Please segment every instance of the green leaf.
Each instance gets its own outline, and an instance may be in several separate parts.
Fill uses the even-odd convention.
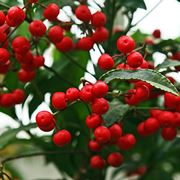
[[[136,42],[137,43],[143,43],[145,39],[148,35],[149,34],[145,34],[143,33],[139,30],[138,30],[133,34],[131,36]]]
[[[10,129],[6,131],[0,135],[0,149],[2,149],[6,146],[12,141],[16,138],[16,134],[21,131],[31,130],[29,129],[37,127],[36,123],[32,123],[34,124],[28,124],[30,125],[20,127],[16,129]]]
[[[130,107],[127,105],[120,103],[120,101],[116,100],[113,101],[109,103],[110,107],[108,111],[104,116],[103,114],[103,118],[105,122],[106,126],[110,126],[116,122],[122,120],[124,115],[126,114]]]
[[[100,79],[104,80],[107,84],[108,83],[114,80],[127,80],[136,79],[144,81],[150,84],[155,87],[164,91],[166,91],[178,96],[178,92],[174,85],[164,76],[160,73],[156,71],[148,69],[149,70],[141,69],[139,70],[113,70],[108,72],[103,75]]]
[[[163,63],[159,64],[156,68],[158,69],[167,68],[171,67],[180,66],[180,61],[174,60],[165,60]]]
[[[122,0],[121,2],[123,6],[126,6],[128,8],[137,9],[138,8],[147,9],[146,6],[145,2],[143,1],[145,0],[127,0],[129,1],[125,0]]]

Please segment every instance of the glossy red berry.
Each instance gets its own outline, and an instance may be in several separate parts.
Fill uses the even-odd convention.
[[[46,31],[46,27],[42,21],[40,20],[35,20],[31,22],[29,26],[29,30],[32,35],[35,36],[40,37],[44,35],[45,35]]]
[[[36,116],[36,122],[39,128],[44,131],[47,132],[53,130],[55,126],[55,120],[53,116],[50,112],[46,111],[40,111]]]
[[[102,169],[105,165],[105,161],[102,159],[103,158],[98,155],[94,155],[96,156],[92,156],[90,160],[90,164],[91,168],[96,169]]]
[[[73,42],[71,38],[69,37],[64,37],[60,42],[55,44],[57,49],[60,51],[65,52],[66,52],[70,51],[73,47]]]
[[[3,48],[7,48],[8,45],[7,34],[4,31],[5,31],[0,29],[0,43],[3,43],[2,46]],[[0,26],[1,27],[1,26]],[[5,40],[6,40],[6,41]],[[4,41],[5,41],[5,42]],[[3,42],[4,42],[4,43]]]
[[[15,38],[12,42],[12,47],[15,52],[20,54],[24,54],[28,52],[30,49],[30,43],[29,42],[26,38],[22,36],[19,36]]]
[[[110,141],[111,137],[111,136],[110,132],[108,128],[104,126],[100,126],[96,128],[94,132],[94,135],[97,142],[101,144],[106,143],[109,141]]]
[[[163,128],[161,134],[164,140],[169,141],[173,140],[176,136],[177,134],[177,130],[175,128],[169,127],[167,128]]]
[[[60,10],[57,4],[53,3],[50,3],[46,8],[44,11],[44,17],[50,21],[55,21],[56,20],[58,15],[59,15]]]
[[[105,25],[107,20],[106,17],[106,15],[102,12],[97,12],[93,14],[91,20],[91,24],[95,27],[100,27]]]
[[[173,113],[169,111],[162,111],[157,118],[157,119],[162,127],[169,127],[173,126],[173,124],[175,117]]]
[[[3,64],[4,64],[9,60],[10,56],[9,52],[4,48],[0,48],[0,65]]]
[[[58,132],[54,134],[53,139],[54,144],[58,146],[63,146],[69,143],[70,143],[70,142],[72,138],[72,137],[69,131],[65,130],[62,130],[58,131]]]
[[[118,124],[113,124],[110,128],[109,126],[109,130],[111,135],[111,140],[116,140],[121,136],[122,136],[123,131],[122,130],[121,126]]]
[[[99,152],[102,148],[102,147],[97,141],[93,140],[89,141],[89,142],[88,146],[91,151],[94,152]]]
[[[156,120],[158,119],[153,118],[149,118],[144,122],[144,126],[145,130],[149,133],[147,134],[152,134],[158,131],[160,127],[160,125],[158,121]]]
[[[118,139],[117,145],[120,149],[124,150],[128,150],[132,148],[133,148],[136,143],[136,139],[133,134],[128,134],[124,135]]]
[[[132,37],[126,36],[121,36],[117,41],[117,47],[120,52],[125,53],[123,54],[129,53],[134,50],[135,46],[135,42],[134,39],[130,38]]]
[[[3,11],[0,11],[0,26],[2,26],[5,22],[5,15]]]
[[[97,98],[99,98],[103,97],[108,93],[108,89],[109,89],[107,84],[105,82],[101,81],[97,81],[93,86],[92,91],[93,95]]]
[[[132,53],[128,55],[127,59],[127,63],[130,67],[134,68],[137,68],[142,65],[143,61],[143,57],[140,53],[135,51],[136,52],[132,52]]]
[[[67,106],[66,97],[65,93],[61,92],[55,92],[52,96],[52,103],[53,107],[59,110],[65,109]]]
[[[102,119],[99,115],[95,114],[90,114],[92,115],[88,115],[86,118],[86,124],[88,128],[96,128],[102,124]]]
[[[107,159],[108,164],[113,167],[117,167],[121,165],[123,162],[123,158],[122,154],[121,154],[117,152],[114,152],[110,154],[109,155]]]
[[[175,109],[177,105],[180,101],[180,97],[174,95],[170,93],[166,92],[164,95],[164,103],[165,107],[174,109],[174,107]]]
[[[54,26],[49,29],[48,36],[51,41],[55,44],[59,42],[63,39],[63,30],[60,26],[56,25],[57,26]]]
[[[105,114],[109,109],[109,105],[107,100],[103,98],[98,98],[100,99],[95,99],[92,104],[92,112],[100,115]]]
[[[152,34],[154,38],[161,38],[161,31],[159,29],[155,29],[157,30],[154,30]]]
[[[38,68],[44,65],[45,60],[44,57],[39,55],[40,56],[34,56],[33,59],[33,66],[36,68]]]
[[[8,10],[8,12],[6,18],[6,23],[10,26],[15,27],[22,23],[24,20],[26,16],[24,12],[20,7],[16,6],[12,7]]]
[[[81,38],[77,44],[78,48],[82,50],[87,51],[91,50],[93,48],[94,42],[91,37],[85,37]]]
[[[144,137],[148,136],[149,134],[146,130],[144,125],[146,124],[143,122],[142,122],[137,126],[137,130],[138,134]]]
[[[67,100],[72,102],[78,100],[79,98],[79,90],[76,88],[70,88],[66,90],[66,98],[69,99]]]
[[[34,79],[35,75],[35,72],[33,71],[25,71],[24,69],[20,69],[18,72],[18,79],[23,82],[25,83],[30,81]]]
[[[93,41],[97,43],[101,43],[106,41],[108,39],[109,35],[109,31],[104,27],[98,27],[100,28],[96,28],[95,31],[92,36]]]
[[[91,13],[88,7],[89,6],[83,5],[81,5],[77,7],[75,11],[75,14],[78,19],[84,22],[89,22],[91,19]]]
[[[95,99],[94,98],[92,91],[93,85],[89,84],[86,85],[80,90],[80,94],[79,95],[81,100],[85,102],[91,102]]]
[[[3,107],[10,107],[14,105],[13,97],[12,93],[5,93],[7,94],[2,94],[0,98],[0,105]]]
[[[16,89],[12,92],[13,100],[14,104],[19,104],[23,103],[23,102],[25,98],[25,94],[24,90],[20,89]]]
[[[0,73],[2,74],[6,74],[9,70],[11,66],[11,62],[8,60],[5,64],[1,65],[0,66]]]
[[[112,57],[108,54],[103,54],[99,57],[98,61],[98,65],[100,69],[105,70],[111,70],[114,66],[114,61]]]

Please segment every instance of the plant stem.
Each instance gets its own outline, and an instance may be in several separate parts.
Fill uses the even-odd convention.
[[[148,13],[139,20],[133,25],[132,24],[133,27],[136,26],[141,22],[152,12],[164,1],[162,0],[160,0]]]
[[[82,70],[83,70],[83,71],[88,73],[94,77],[94,76],[91,72],[87,71],[87,69],[83,67],[83,66],[76,62],[76,60],[74,59],[66,53],[63,54],[67,57],[68,61],[69,60]]]
[[[75,85],[66,79],[62,76],[55,70],[52,68],[45,65],[44,64],[44,68],[51,72],[59,78],[59,79],[64,81],[65,82],[69,85],[73,87],[77,87]]]

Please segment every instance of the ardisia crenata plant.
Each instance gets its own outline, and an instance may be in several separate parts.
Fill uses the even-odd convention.
[[[9,128],[0,135],[1,164],[0,173],[0,179],[20,179],[24,180],[33,179],[29,177],[22,177],[21,173],[11,166],[11,161],[18,161],[18,159],[36,156],[44,156],[47,163],[53,163],[65,179],[71,178],[75,180],[104,180],[108,174],[111,180],[116,179],[121,171],[124,178],[136,176],[136,179],[154,180],[163,179],[171,180],[175,173],[179,173],[180,155],[180,142],[178,138],[178,130],[180,126],[180,84],[168,73],[180,71],[180,38],[163,40],[159,29],[154,30],[151,35],[145,34],[138,30],[134,32],[130,29],[138,24],[132,24],[134,12],[139,8],[147,9],[144,1],[106,0],[103,5],[99,1],[75,0],[25,0],[21,1],[15,0],[7,0],[0,3],[0,111],[9,116],[18,124],[17,128]],[[163,63],[154,66],[156,59],[154,54],[158,52],[166,57]],[[126,26],[116,27],[115,22],[118,18],[128,22]],[[23,137],[19,138],[18,133],[23,131],[29,138]],[[45,103],[48,108],[42,108],[41,103]],[[43,137],[36,133],[44,131]],[[15,147],[13,152],[6,149]],[[148,14],[138,22],[139,24]],[[47,178],[42,174],[43,180]]]

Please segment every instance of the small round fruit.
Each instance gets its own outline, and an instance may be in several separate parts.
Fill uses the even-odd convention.
[[[100,69],[105,70],[111,70],[114,66],[114,61],[112,57],[108,54],[103,54],[99,57],[98,61],[98,65]]]
[[[93,14],[91,20],[92,25],[95,27],[101,27],[105,25],[107,20],[106,17],[106,15],[102,12],[97,12]]]
[[[103,158],[98,155],[94,155],[96,156],[92,156],[90,162],[90,164],[91,168],[96,169],[103,169],[104,165],[105,167],[105,161],[102,159]]]
[[[56,25],[57,26],[54,26],[49,29],[48,36],[51,41],[55,44],[59,42],[63,39],[63,30],[60,26]]]
[[[157,30],[154,30],[152,34],[154,38],[158,38],[156,39],[161,38],[161,31],[159,29],[155,29]]]
[[[31,22],[29,26],[29,30],[30,32],[33,36],[42,37],[44,34],[45,36],[46,31],[46,27],[42,21],[40,20],[35,20]]]
[[[93,86],[92,91],[93,95],[97,98],[100,98],[105,96],[108,92],[108,86],[105,82],[101,81],[97,81]]]
[[[82,50],[87,51],[91,50],[93,48],[94,42],[91,37],[85,37],[81,38],[77,44],[78,48]]]
[[[105,114],[109,109],[109,105],[107,100],[103,98],[98,98],[100,99],[95,99],[92,104],[92,112],[100,115]]]
[[[96,128],[94,132],[94,135],[97,142],[101,144],[106,143],[109,141],[110,141],[111,137],[111,136],[110,132],[108,128],[104,126],[100,126]]]
[[[141,66],[143,62],[143,56],[138,52],[132,52],[132,53],[128,55],[127,59],[127,63],[130,67],[135,68],[137,68]]]
[[[9,52],[4,48],[0,48],[0,65],[4,64],[9,60],[10,56]]]
[[[76,88],[72,88],[74,87],[67,89],[66,92],[66,98],[69,99],[67,100],[72,102],[78,100],[79,98],[79,90]]]
[[[123,131],[122,130],[121,126],[118,124],[114,124],[110,127],[109,128],[111,134],[111,138],[112,140],[116,140],[121,136],[122,136]]]
[[[108,37],[109,37],[109,33],[108,29],[107,29],[104,27],[99,27],[95,29],[95,31],[92,36],[93,41],[97,43],[101,43],[107,41]]]
[[[18,79],[24,83],[28,82],[33,80],[35,76],[35,72],[33,71],[25,71],[24,69],[20,69],[18,72]]]
[[[65,93],[61,92],[55,92],[52,96],[52,104],[55,109],[62,110],[66,108],[67,106],[66,97]]]
[[[95,114],[90,114],[92,115],[88,115],[86,118],[86,124],[88,128],[96,128],[102,124],[102,119],[99,115]]]
[[[122,154],[121,154],[117,152],[114,152],[110,154],[109,155],[107,159],[108,164],[113,167],[119,167],[123,162],[123,158]]]
[[[129,36],[121,36],[117,41],[117,47],[120,52],[125,53],[123,54],[129,53],[134,50],[135,46],[135,42],[134,39],[133,39]]]
[[[71,141],[72,137],[69,131],[65,130],[61,130],[59,131],[53,135],[53,141],[55,145],[59,146],[63,146],[67,144]]]
[[[64,37],[61,41],[55,44],[57,49],[62,52],[66,52],[70,51],[73,47],[73,42],[71,38],[69,37]]]
[[[99,152],[102,148],[102,147],[98,142],[94,140],[90,140],[88,145],[89,149],[93,152]]]
[[[38,68],[44,65],[45,60],[43,56],[34,56],[33,59],[33,66],[36,68]]]
[[[92,91],[93,85],[89,84],[86,85],[80,90],[80,94],[79,95],[81,100],[85,102],[91,102],[95,99],[94,98]]]
[[[81,5],[77,7],[75,11],[75,14],[78,19],[84,22],[89,22],[91,19],[91,13],[88,7],[89,6],[83,5]]]
[[[24,90],[20,89],[16,89],[12,92],[13,100],[14,104],[19,104],[23,103],[23,102],[25,98],[25,94]]]
[[[161,134],[164,140],[168,141],[172,141],[176,136],[177,134],[177,130],[176,129],[171,127],[166,127],[168,128],[163,128]]]
[[[146,131],[150,134],[152,134],[158,131],[160,127],[160,125],[157,119],[153,118],[148,118],[144,123],[144,127]]]
[[[46,8],[44,11],[44,14],[43,14],[45,18],[49,20],[50,21],[55,21],[56,20],[58,15],[59,15],[60,10],[57,4],[53,3],[50,3]]]

